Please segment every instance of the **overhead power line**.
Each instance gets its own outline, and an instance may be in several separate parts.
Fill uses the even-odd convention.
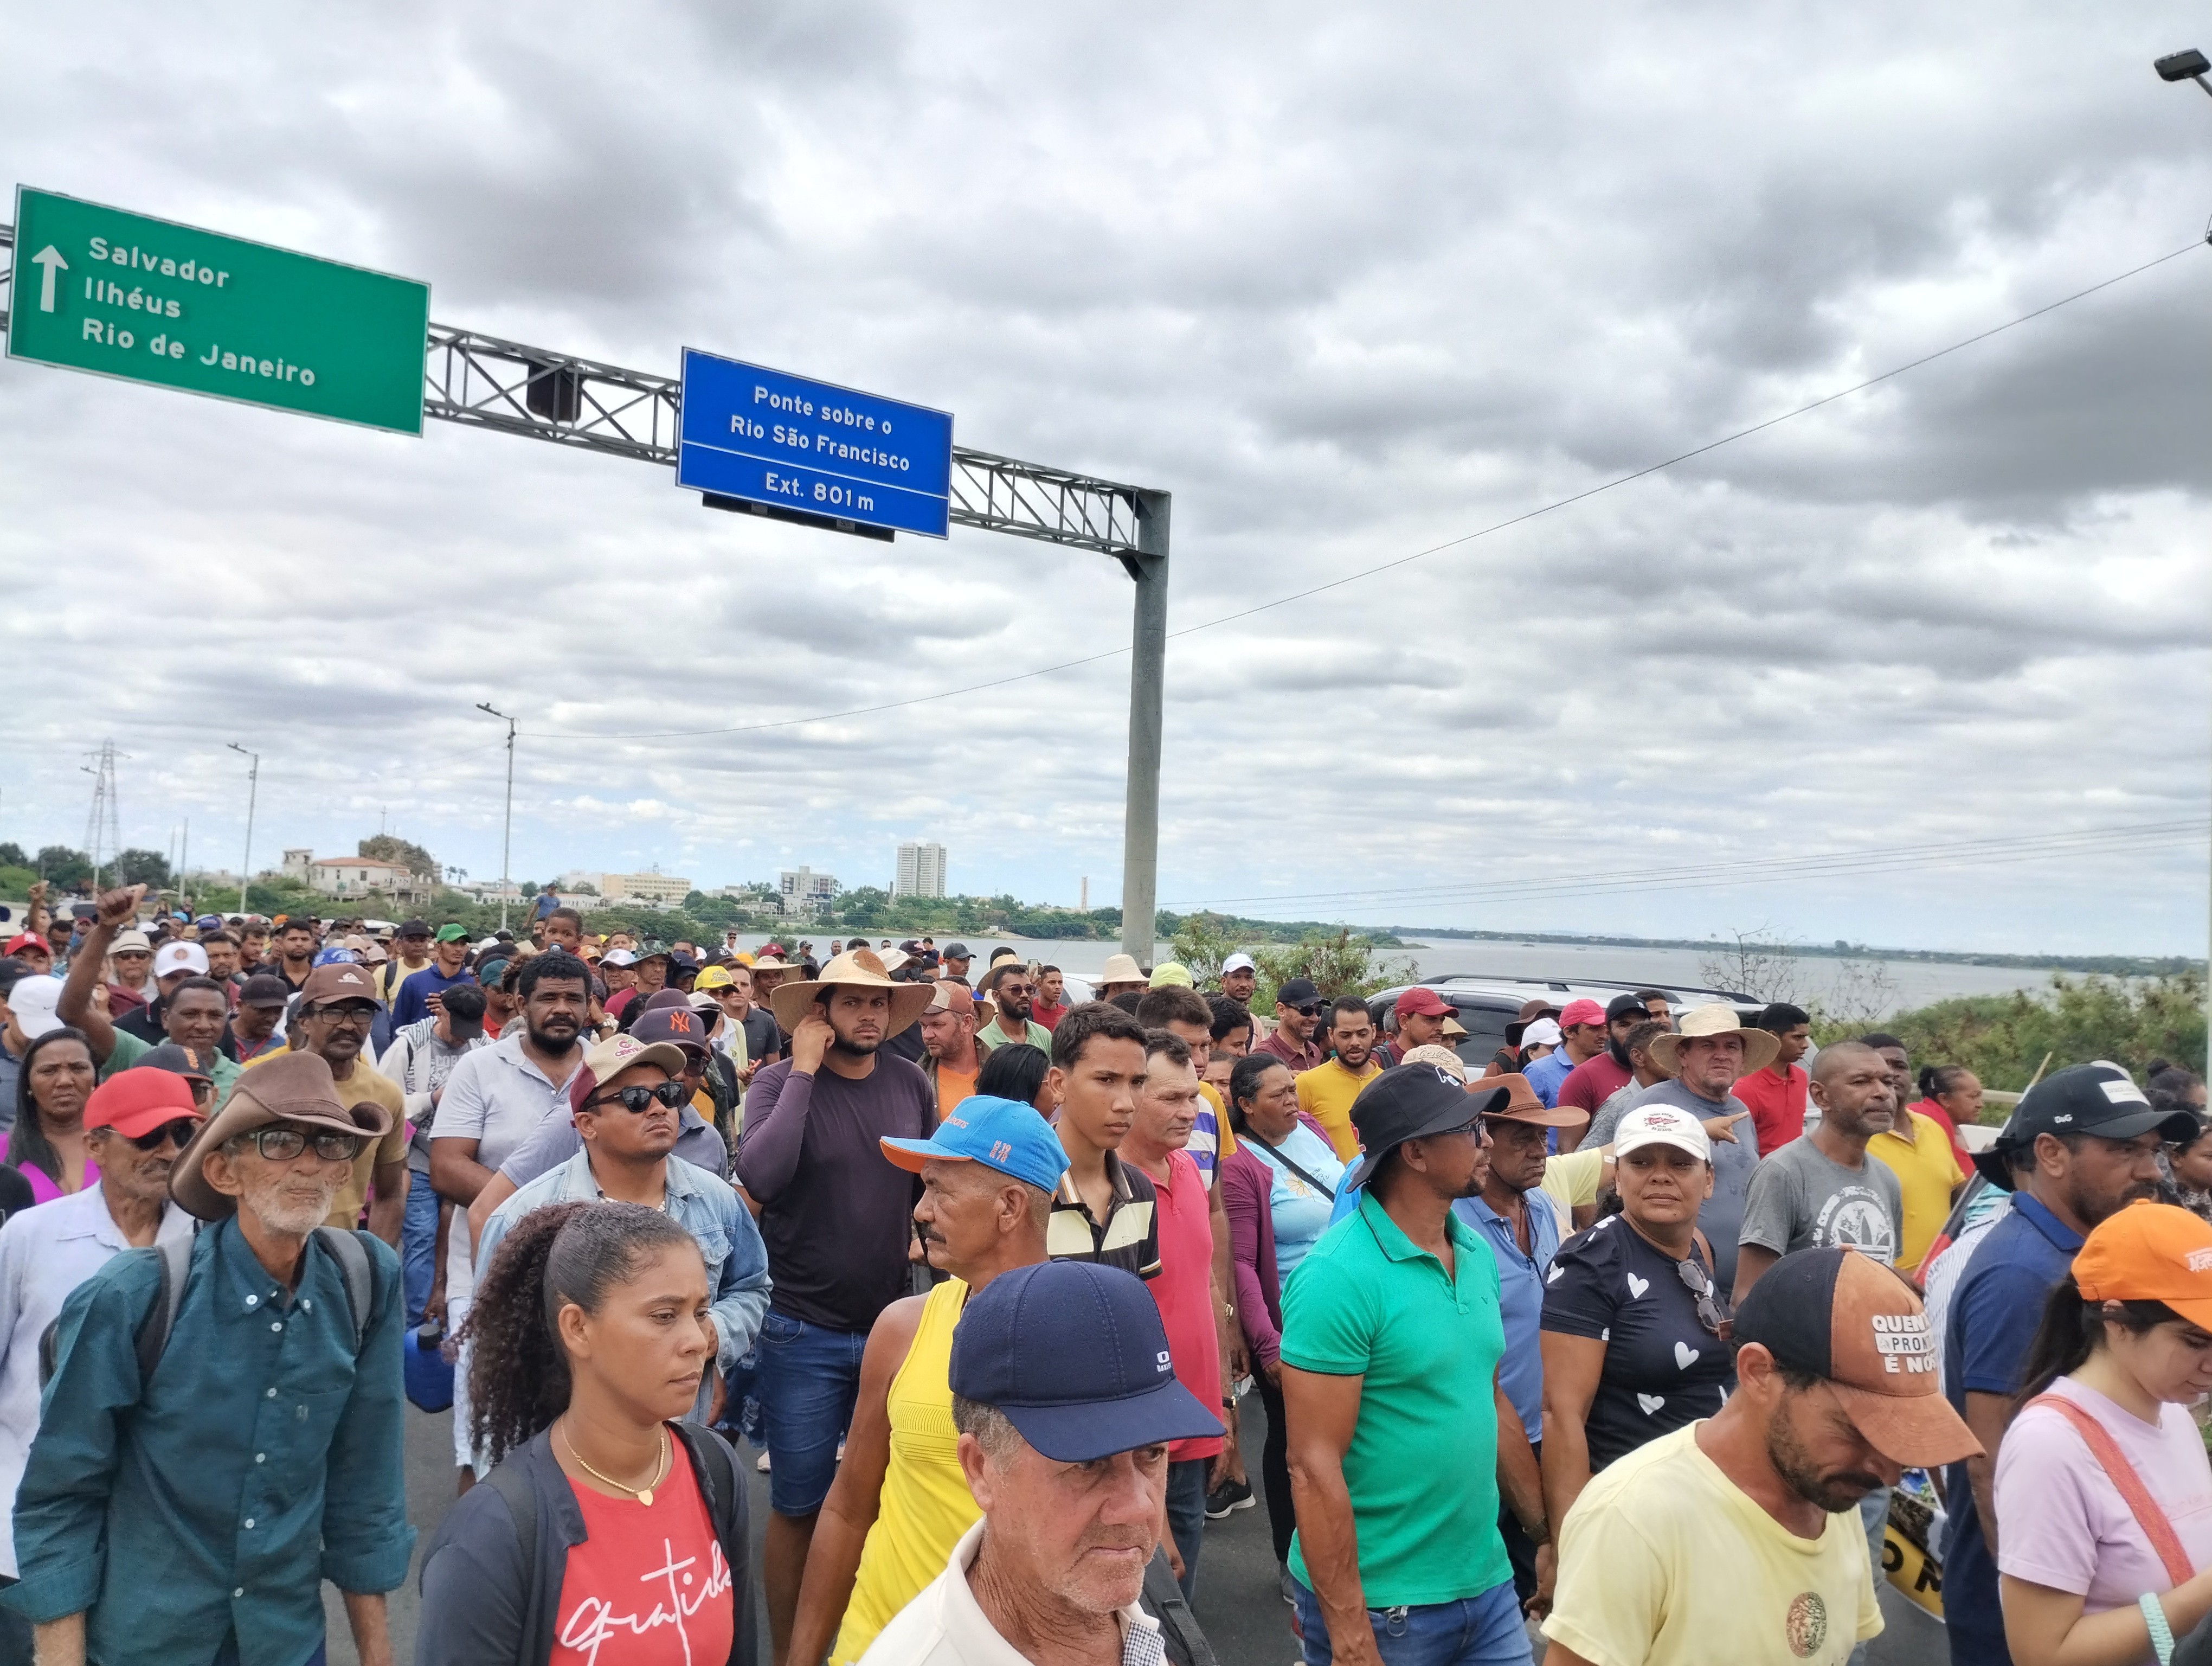
[[[1212,629],[1340,588],[1516,527],[1666,471],[1884,384],[2128,281],[2207,246],[2199,239],[1972,335],[1768,418],[1459,536],[1297,591],[1168,633],[1170,641]],[[841,711],[733,726],[615,733],[547,732],[529,737],[571,743],[647,741],[752,733],[879,714],[963,696],[1121,657],[1131,650],[1124,646],[968,685]]]

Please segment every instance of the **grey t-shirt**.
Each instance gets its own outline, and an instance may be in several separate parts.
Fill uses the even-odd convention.
[[[1747,1198],[1754,1172],[1760,1165],[1754,1140],[1741,1134],[1735,1141],[1713,1141],[1714,1191],[1701,1207],[1698,1224],[1711,1245],[1717,1287],[1724,1294],[1734,1288],[1736,1256]],[[1747,1112],[1747,1107],[1732,1096],[1718,1102],[1703,1098],[1673,1079],[1657,1083],[1626,1102],[1607,1101],[1580,1143],[1585,1148],[1610,1142],[1626,1110],[1645,1104],[1664,1104],[1682,1110],[1700,1120]],[[1738,1130],[1748,1130],[1749,1122],[1737,1123]]]
[[[1783,1255],[1809,1248],[1850,1247],[1888,1264],[1894,1262],[1902,1216],[1901,1188],[1894,1172],[1883,1162],[1866,1157],[1858,1169],[1838,1164],[1820,1151],[1808,1134],[1789,1142],[1769,1155],[1754,1177],[1742,1219],[1740,1243],[1757,1244]]]

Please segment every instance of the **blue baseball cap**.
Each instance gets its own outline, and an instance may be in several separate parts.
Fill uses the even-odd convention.
[[[1000,1410],[1030,1445],[1054,1462],[1084,1462],[1154,1444],[1221,1434],[1223,1420],[1177,1381],[1158,1306],[1140,1280],[1118,1268],[1083,1262],[1048,1262],[1002,1273],[969,1298],[953,1335],[948,1377],[954,1394]]]
[[[1068,1164],[1065,1151],[1049,1123],[1030,1105],[996,1096],[970,1095],[945,1116],[931,1139],[926,1140],[884,1137],[880,1141],[885,1158],[896,1166],[917,1174],[929,1160],[972,1160],[1048,1192],[1054,1191]]]

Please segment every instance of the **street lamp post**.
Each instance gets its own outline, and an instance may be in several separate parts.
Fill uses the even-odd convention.
[[[258,754],[249,751],[237,743],[228,743],[228,749],[248,757],[251,761],[249,778],[249,807],[246,832],[245,848],[241,861],[240,886],[239,909],[242,915],[248,911],[247,891],[251,871],[250,862],[252,835],[258,791]]]
[[[509,872],[511,847],[512,812],[516,719],[497,710],[488,702],[478,702],[477,709],[507,723],[508,733],[506,745],[507,757],[505,823],[503,830],[501,900],[501,930],[505,931],[508,927],[507,912],[511,879]]]
[[[2208,72],[2212,72],[2212,63],[2201,50],[2191,48],[2154,59],[2154,68],[2162,80],[2171,82],[2193,80],[2209,95],[2212,95],[2212,81],[2207,81]],[[2204,1003],[2208,1029],[2207,1043],[2206,1079],[2212,1082],[2212,952],[2208,952],[2207,972]]]

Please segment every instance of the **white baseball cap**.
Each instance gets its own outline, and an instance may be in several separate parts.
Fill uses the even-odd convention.
[[[27,1037],[34,1040],[46,1034],[65,1026],[56,1014],[57,1003],[64,986],[63,978],[46,975],[33,975],[18,979],[5,998],[15,1024]]]
[[[156,979],[180,973],[205,976],[210,969],[205,950],[198,942],[173,939],[163,943],[155,953],[152,967],[153,975]]]
[[[1237,952],[1227,957],[1221,964],[1220,973],[1224,976],[1231,972],[1241,970],[1256,970],[1255,963],[1251,956],[1243,952]]]
[[[1615,1129],[1613,1144],[1616,1161],[1644,1146],[1668,1143],[1709,1164],[1711,1160],[1711,1143],[1700,1121],[1686,1110],[1672,1105],[1656,1104],[1635,1108],[1624,1116]]]
[[[1523,1048],[1540,1044],[1556,1047],[1561,1043],[1562,1037],[1560,1027],[1555,1019],[1547,1017],[1535,1019],[1528,1024],[1522,1032],[1521,1043]]]

